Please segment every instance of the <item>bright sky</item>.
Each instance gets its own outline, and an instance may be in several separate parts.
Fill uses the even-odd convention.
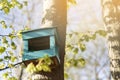
[[[77,0],[77,4],[76,6],[72,6],[68,11],[68,26],[70,29],[71,30],[84,31],[100,29],[102,28],[103,29],[104,24],[103,26],[102,16],[101,7],[101,3],[100,1],[102,0]]]

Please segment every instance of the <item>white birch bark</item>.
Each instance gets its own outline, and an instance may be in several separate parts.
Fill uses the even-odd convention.
[[[112,78],[112,80],[120,80],[120,22],[119,18],[120,19],[119,15],[119,11],[120,11],[118,8],[120,5],[120,1],[118,0],[102,0],[103,14],[103,18],[106,25],[106,29],[108,33],[108,37],[107,35],[108,41],[109,50],[110,66]]]

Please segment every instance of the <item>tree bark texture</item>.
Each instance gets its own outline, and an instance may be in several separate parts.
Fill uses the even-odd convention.
[[[105,23],[106,29],[108,33],[107,39],[108,39],[109,50],[110,66],[112,78],[112,80],[120,80],[120,0],[102,0],[103,15],[103,19]]]
[[[57,27],[58,34],[59,38],[59,51],[60,61],[60,65],[58,67],[54,68],[53,68],[51,72],[46,72],[34,73],[32,76],[32,80],[64,80],[64,62],[65,46],[66,31],[67,17],[67,8],[66,4],[67,4],[66,0],[43,0],[43,16],[42,25],[43,23],[42,27],[44,28],[49,27]]]

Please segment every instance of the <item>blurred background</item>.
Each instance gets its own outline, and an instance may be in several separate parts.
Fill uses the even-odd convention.
[[[67,79],[66,77],[66,80],[111,80],[110,77],[109,61],[107,45],[106,40],[106,38],[101,36],[97,35],[96,39],[85,43],[86,46],[86,50],[83,52],[80,51],[77,55],[79,57],[83,57],[86,61],[86,65],[83,67],[76,67],[72,66],[69,68],[65,69],[65,70],[68,74],[69,75]],[[102,17],[102,15],[101,0],[76,0],[77,4],[75,5],[70,6],[70,8],[68,8],[68,16],[67,21],[68,19],[67,29],[67,33],[74,32],[83,32],[81,33],[90,32],[95,32],[96,30],[103,29],[104,31],[104,25]],[[15,26],[15,29],[16,31],[24,28],[24,26],[26,26],[32,29],[36,29],[41,27],[41,24],[43,12],[43,4],[42,0],[28,0],[28,5],[22,8],[24,9],[20,10],[17,8],[12,9],[10,13],[11,14],[5,15],[4,12],[0,11],[0,20],[3,20],[7,22],[7,25],[11,25],[11,24]],[[5,34],[9,34],[12,30],[8,28],[9,29],[2,29],[0,26],[0,35]],[[20,74],[19,72],[18,74],[18,69],[21,70],[21,69],[18,65],[13,71],[14,74],[13,75],[19,76]],[[15,55],[17,55],[20,56],[19,60],[18,58],[17,61],[18,62],[22,61],[21,60],[20,51],[19,47],[18,49],[17,47],[16,53],[19,53]],[[17,41],[17,46],[20,47],[22,42],[18,40]],[[1,71],[0,74],[1,75],[4,71]],[[0,75],[0,80],[2,80],[1,76]],[[18,0],[21,1],[25,1],[23,0]],[[69,39],[65,40],[68,41],[69,41]],[[67,54],[66,56],[68,56]],[[9,69],[8,70],[9,72]]]

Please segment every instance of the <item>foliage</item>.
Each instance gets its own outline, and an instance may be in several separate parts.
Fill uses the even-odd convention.
[[[17,44],[15,40],[17,39],[21,39],[21,35],[22,37],[21,32],[21,31],[25,31],[25,29],[18,31],[14,32],[14,28],[12,26],[11,30],[12,28],[12,32],[7,35],[1,35],[1,43],[0,50],[0,54],[2,57],[1,56],[0,61],[1,65],[0,63],[0,69],[2,69],[6,67],[13,68],[14,67],[14,63],[15,63],[18,57],[19,56],[16,56],[15,52],[17,49]],[[15,77],[11,77],[7,80],[16,80]],[[6,65],[3,63],[6,62]],[[8,27],[6,24],[7,28],[8,28]]]
[[[8,29],[12,31],[8,34],[1,34],[0,37],[1,35],[0,42],[1,40],[0,45],[0,68],[1,70],[7,67],[9,67],[11,70],[14,66],[14,64],[18,58],[18,55],[17,57],[15,52],[17,49],[17,42],[14,40],[22,38],[21,37],[21,31],[24,31],[24,29],[19,31],[15,31],[14,26],[12,25],[7,25],[5,21],[3,20],[1,20],[0,23],[0,25],[3,29],[4,30]],[[27,2],[25,2],[21,3],[16,0],[0,0],[0,10],[4,12],[5,14],[9,14],[11,10],[12,9],[16,7],[20,9],[22,9],[23,6],[26,5]],[[2,75],[5,80],[17,80],[17,78],[13,76],[11,76],[12,74],[12,72],[6,72],[4,71],[3,75]]]
[[[97,35],[100,35],[104,37],[107,35],[107,32],[103,30],[97,30],[97,31],[93,33],[94,32],[90,32],[82,33],[74,32],[70,34],[67,35],[66,48],[65,64],[65,69],[72,67],[84,67],[86,63],[85,59],[82,57],[76,58],[78,57],[76,57],[78,53],[81,53],[85,51],[86,50],[86,46],[85,43],[91,41],[91,40],[95,40]],[[66,79],[67,78],[68,78],[69,75],[68,75],[66,71],[64,75]],[[72,57],[70,57],[71,54]]]
[[[76,0],[66,0],[68,1],[67,4],[67,8],[68,8],[72,5],[76,5],[77,4]]]
[[[7,49],[5,47],[0,46],[0,54],[1,54]]]
[[[24,4],[22,4],[16,0],[1,0],[0,3],[0,10],[4,11],[4,13],[8,14],[12,8],[19,7],[17,8],[22,9],[23,5]],[[26,2],[23,3],[26,5]]]
[[[17,80],[17,78],[15,77],[9,77],[11,72],[7,72],[2,75],[5,80],[7,79],[8,80]]]
[[[46,72],[50,72],[51,70],[50,66],[52,63],[52,61],[48,55],[45,55],[44,57],[37,60],[38,61],[35,61],[39,63],[37,65],[33,65],[35,64],[31,62],[32,63],[28,64],[27,69],[26,67],[26,71],[32,73],[42,71]]]
[[[68,41],[66,41],[66,51],[69,52],[74,52],[72,53],[77,54],[79,52],[79,48],[81,52],[82,50],[82,52],[86,50],[85,42],[87,42],[91,40],[95,40],[97,35],[98,34],[104,37],[107,35],[107,32],[103,30],[99,30],[93,33],[88,32],[86,33],[81,33],[73,32],[72,34],[68,34],[67,37]]]

